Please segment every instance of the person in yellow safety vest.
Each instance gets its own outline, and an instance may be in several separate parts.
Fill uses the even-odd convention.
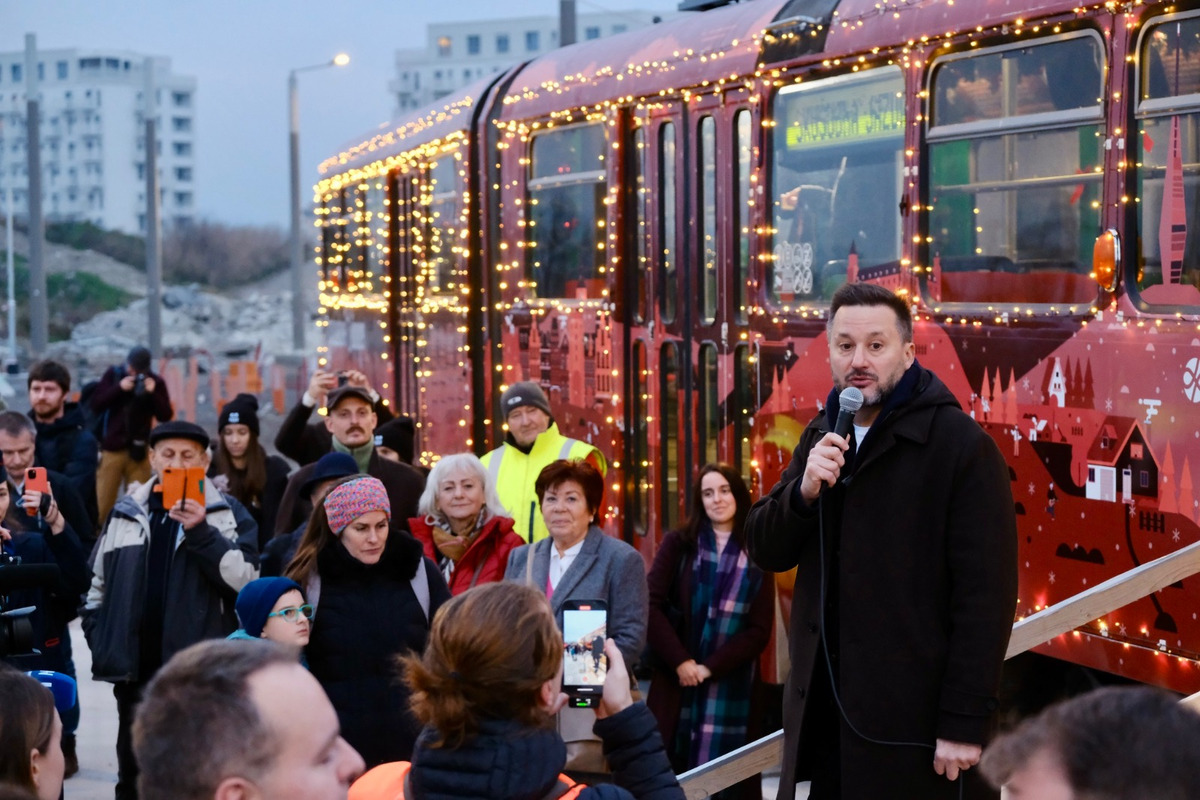
[[[410,761],[385,763],[367,772],[349,787],[348,800],[413,800],[420,798],[471,798],[475,800],[574,800],[686,800],[673,773],[653,716],[642,701],[634,702],[623,657],[612,639],[604,643],[609,665],[593,729],[602,742],[615,783],[586,786],[561,773],[567,760],[567,745],[548,722],[569,700],[562,692],[564,641],[543,592],[520,583],[502,582],[474,586],[443,605],[434,618],[425,653],[406,653],[397,662],[411,693],[413,712],[423,725]]]
[[[504,443],[481,458],[502,503],[515,521],[514,531],[527,542],[535,542],[546,537],[548,532],[542,517],[537,511],[537,498],[534,488],[535,482],[542,469],[556,460],[586,460],[598,469],[602,476],[606,473],[606,460],[596,446],[561,435],[553,418],[546,395],[535,382],[517,382],[502,393],[500,406],[509,430]]]

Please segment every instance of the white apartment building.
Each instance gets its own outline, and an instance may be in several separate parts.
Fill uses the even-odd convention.
[[[144,55],[127,51],[73,49],[39,49],[37,56],[43,211],[46,222],[89,221],[100,227],[136,235],[145,234],[145,188]],[[170,59],[155,57],[157,160],[160,176],[161,216],[165,226],[189,224],[196,216],[195,176],[196,78],[172,74]],[[28,216],[27,107],[24,51],[0,53],[0,208],[4,208],[6,190],[12,186],[15,218]]]
[[[399,114],[424,106],[478,79],[557,48],[559,44],[559,21],[557,15],[428,24],[425,47],[396,51],[396,77],[389,85]],[[585,41],[655,24],[678,14],[632,10],[619,12],[587,13],[577,15],[577,41]]]

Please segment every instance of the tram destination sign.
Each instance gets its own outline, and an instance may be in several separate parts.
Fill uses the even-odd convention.
[[[793,151],[825,146],[831,143],[872,140],[902,135],[904,126],[904,104],[902,80],[897,72],[885,76],[841,81],[835,80],[818,84],[801,84],[780,93],[779,100],[786,123],[786,150]]]

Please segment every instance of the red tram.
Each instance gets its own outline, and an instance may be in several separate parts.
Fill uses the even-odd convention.
[[[806,421],[818,411],[831,384],[824,327],[831,293],[845,280],[876,281],[911,299],[917,319],[917,357],[944,380],[1007,455],[1019,519],[1022,617],[1200,538],[1200,236],[1189,222],[1200,217],[1200,6],[1032,1],[1021,7],[995,0],[755,0],[602,40],[577,44],[518,66],[380,130],[323,163],[315,195],[325,363],[363,368],[418,425],[421,457],[493,446],[503,433],[495,405],[504,385],[531,378],[545,387],[564,433],[597,444],[609,460],[608,527],[651,557],[660,535],[680,522],[694,472],[705,460],[729,460],[762,492],[777,479]],[[1188,578],[1038,648],[1045,655],[1190,693],[1200,689],[1200,578]]]

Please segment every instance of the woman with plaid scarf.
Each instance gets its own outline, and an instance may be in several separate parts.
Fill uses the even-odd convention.
[[[742,476],[726,464],[707,464],[701,469],[694,493],[690,518],[683,529],[666,534],[648,575],[650,605],[648,638],[654,673],[647,703],[655,714],[674,768],[679,772],[706,763],[745,744],[756,660],[768,643],[774,619],[773,579],[750,561],[745,549],[744,523],[752,501]],[[761,797],[756,778],[718,794],[721,798]]]

